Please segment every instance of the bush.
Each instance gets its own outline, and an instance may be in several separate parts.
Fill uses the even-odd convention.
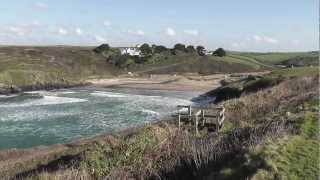
[[[101,53],[105,51],[109,51],[110,49],[110,48],[109,44],[103,44],[99,46],[94,49],[94,52],[99,53]]]
[[[181,44],[179,43],[175,45],[173,49],[174,49],[175,52],[179,51],[184,52],[186,52],[186,48],[184,44]]]
[[[246,86],[245,86],[243,91],[247,93],[251,92],[255,92],[259,90],[260,90],[277,85],[285,79],[283,76],[279,76],[275,78],[262,78],[258,80],[254,80],[254,82],[249,84]]]
[[[205,54],[205,48],[202,46],[197,46],[197,52],[200,56],[204,56]]]
[[[139,48],[142,54],[142,55],[146,56],[151,54],[152,52],[152,48],[148,45],[150,44],[145,43],[144,44],[139,47],[141,48]]]
[[[189,46],[188,45],[186,49],[188,53],[193,53],[197,51],[195,49],[194,46],[190,45]]]
[[[160,53],[164,52],[168,50],[165,46],[160,45],[158,46],[156,45],[152,48],[154,49],[154,53]]]
[[[226,100],[240,97],[240,96],[242,92],[242,91],[240,88],[236,87],[227,87],[229,86],[218,89],[216,93],[215,92],[216,97],[215,102],[220,102]]]
[[[226,56],[226,51],[222,48],[218,48],[218,49],[214,51],[213,55],[215,55],[221,57]]]

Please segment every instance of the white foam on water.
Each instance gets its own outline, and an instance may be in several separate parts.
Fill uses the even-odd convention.
[[[20,96],[17,94],[13,94],[15,95],[0,95],[0,98],[4,98],[2,99],[8,98]]]
[[[55,118],[62,117],[71,115],[75,115],[78,113],[69,111],[67,112],[51,112],[43,110],[39,111],[21,110],[16,110],[18,111],[11,112],[0,116],[0,122],[8,122],[8,121],[12,122],[25,121],[44,120],[50,117],[51,119],[52,117]]]
[[[142,109],[142,112],[149,114],[158,116],[159,114],[160,113],[152,110],[146,109]]]
[[[62,94],[73,94],[77,92],[72,91],[62,91],[57,93]]]
[[[45,91],[39,90],[41,91],[28,91],[23,93],[28,94],[38,94],[43,95],[41,94],[46,94],[51,93],[49,91]]]
[[[42,97],[44,98],[39,99],[29,100],[23,102],[17,103],[9,103],[1,104],[0,107],[19,107],[34,106],[51,105],[61,104],[72,103],[77,103],[84,102],[88,101],[86,99],[74,98],[65,97],[51,96],[46,96],[46,95]]]
[[[127,97],[127,96],[126,94],[118,93],[109,92],[101,91],[96,91],[92,93],[89,94],[93,96],[107,97],[118,98]]]

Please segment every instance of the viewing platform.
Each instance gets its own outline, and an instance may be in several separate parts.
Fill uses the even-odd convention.
[[[194,126],[194,131],[195,129],[196,134],[199,134],[199,127],[203,128],[206,127],[214,127],[216,133],[217,131],[217,134],[222,127],[225,119],[225,108],[222,106],[210,105],[198,107],[193,107],[190,105],[178,105],[177,108],[177,112],[174,116],[176,117],[178,121],[178,125],[179,129],[184,125],[189,125]]]

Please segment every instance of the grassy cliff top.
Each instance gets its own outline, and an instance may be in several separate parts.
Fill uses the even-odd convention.
[[[37,47],[27,46],[0,46],[0,87],[13,85],[18,87],[29,86],[39,86],[49,84],[75,84],[83,82],[88,79],[93,78],[105,78],[125,74],[129,71],[138,74],[165,74],[188,73],[210,74],[219,73],[248,72],[256,71],[271,70],[276,68],[272,63],[288,60],[288,58],[297,56],[302,57],[314,57],[316,53],[249,53],[229,52],[225,57],[209,56],[200,56],[195,53],[180,53],[173,55],[168,51],[150,56],[147,61],[131,65],[126,68],[122,69],[109,62],[105,53],[97,53],[93,51],[94,47],[60,46]]]

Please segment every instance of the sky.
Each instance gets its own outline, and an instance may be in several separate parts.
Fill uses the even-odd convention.
[[[197,45],[202,45],[211,50],[220,47],[230,50],[243,51],[304,51],[319,50],[319,0],[210,0],[1,0],[0,13],[0,45],[67,45],[92,46],[107,43],[113,46],[132,46],[143,43],[159,44],[171,47],[177,43]]]

